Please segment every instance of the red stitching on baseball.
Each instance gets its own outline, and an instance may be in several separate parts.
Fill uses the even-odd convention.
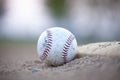
[[[67,63],[67,56],[69,48],[71,44],[75,37],[72,35],[70,35],[67,40],[65,44],[64,43],[63,53],[62,51],[63,55],[62,54],[64,61],[64,63]]]
[[[41,60],[44,60],[48,55],[52,46],[52,36],[51,32],[47,30],[47,36],[48,40],[44,51],[43,53],[40,57]]]

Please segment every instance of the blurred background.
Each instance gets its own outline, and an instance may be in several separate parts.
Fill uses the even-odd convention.
[[[37,40],[41,33],[41,32],[50,27],[62,27],[67,29],[71,31],[76,36],[78,43],[79,44],[95,42],[108,41],[115,41],[120,40],[120,0],[0,0],[0,43],[19,42],[30,42],[37,43]]]

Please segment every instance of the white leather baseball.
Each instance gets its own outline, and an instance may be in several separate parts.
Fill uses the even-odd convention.
[[[38,54],[40,58],[41,61],[47,63],[49,65],[53,65],[55,66],[60,65],[66,63],[70,61],[76,56],[77,42],[75,36],[69,31],[63,28],[55,27],[54,28],[50,28],[44,31],[40,36],[38,40],[37,46]]]

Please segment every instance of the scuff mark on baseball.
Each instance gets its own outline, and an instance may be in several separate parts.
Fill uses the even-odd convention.
[[[120,42],[118,41],[114,41],[116,42],[105,42],[95,43],[91,43],[86,45],[82,45],[77,48],[77,57],[91,56],[99,55],[104,56],[115,56],[120,57]]]
[[[55,28],[50,28],[44,31],[40,36],[38,40],[37,47],[38,54],[41,61],[49,65],[51,65],[56,66],[61,65],[70,61],[73,60],[76,55],[77,47],[77,42],[75,37],[71,32],[66,29],[58,27],[53,27]]]

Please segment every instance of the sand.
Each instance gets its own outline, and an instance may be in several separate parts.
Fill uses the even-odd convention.
[[[36,45],[22,44],[18,45],[20,44],[15,45],[9,44],[1,46],[0,47],[0,80],[120,80],[120,42],[103,42],[99,43],[92,43],[84,45],[79,45],[78,48],[77,52],[77,56],[75,59],[68,63],[57,67],[48,66],[40,62],[36,51]]]

